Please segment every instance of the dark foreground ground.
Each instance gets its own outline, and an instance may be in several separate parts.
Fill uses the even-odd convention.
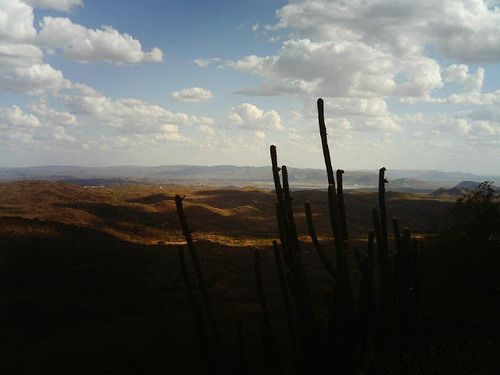
[[[80,216],[79,223],[63,222],[51,208],[52,220],[44,216],[30,217],[21,210],[13,215],[14,205],[3,195],[0,223],[0,364],[4,374],[97,374],[158,373],[181,374],[206,372],[192,314],[181,276],[174,234],[162,244],[157,241],[138,241],[130,227],[112,228],[117,234],[101,223],[102,228],[81,224],[91,222],[93,218]],[[405,356],[410,374],[497,374],[500,370],[498,358],[500,330],[500,286],[499,281],[500,249],[494,245],[475,248],[454,239],[422,238],[419,253],[420,298],[419,305],[419,325],[429,334],[412,347]],[[276,337],[288,371],[292,369],[283,314],[283,305],[272,253],[266,237],[275,231],[270,220],[252,245],[248,245],[251,235],[238,242],[235,229],[227,229],[234,235],[226,239],[222,230],[214,235],[224,243],[209,240],[200,223],[196,232],[206,239],[196,242],[221,336],[217,352],[221,372],[237,373],[236,327],[238,318],[242,319],[245,344],[245,355],[251,372],[262,373],[263,369],[258,323],[259,307],[253,267],[253,251],[257,246],[261,252],[264,288]],[[323,290],[332,284],[309,242],[302,242],[304,263],[318,314],[322,311]],[[129,212],[120,205],[120,196],[96,212],[90,196],[77,202],[73,191],[70,203],[104,216],[117,211],[123,216]],[[135,214],[142,212],[138,204],[153,205],[168,199],[152,192],[140,195],[145,201],[131,203]],[[30,207],[48,215],[44,201],[39,196]],[[353,266],[352,278],[354,287],[358,286],[359,274]],[[239,215],[255,210],[238,203]],[[262,197],[251,191],[247,206]],[[66,190],[47,190],[47,196],[62,195]],[[210,211],[223,219],[227,211]],[[234,208],[226,198],[226,208],[217,208],[229,210]],[[196,221],[194,213],[186,208],[189,217]],[[120,237],[129,230],[130,240]],[[364,242],[361,238],[356,243],[363,248]],[[164,230],[159,221],[158,231]]]

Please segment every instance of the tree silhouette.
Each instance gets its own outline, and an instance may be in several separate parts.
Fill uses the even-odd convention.
[[[467,239],[480,246],[490,241],[500,241],[500,196],[493,187],[493,182],[489,181],[485,181],[478,185],[475,189],[467,191],[461,198],[457,199],[456,204],[450,208],[449,214],[452,216],[451,229],[454,233]]]

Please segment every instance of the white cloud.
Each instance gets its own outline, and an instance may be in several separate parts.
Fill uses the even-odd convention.
[[[31,40],[36,37],[37,32],[33,25],[34,15],[31,7],[19,0],[0,0],[0,43],[7,41],[25,42]]]
[[[195,59],[194,62],[197,65],[202,68],[210,66],[210,65],[215,62],[219,62],[222,60],[219,58],[210,58],[208,59]]]
[[[80,160],[77,152],[82,151],[102,156],[104,152],[115,151],[123,154],[134,152],[144,155],[153,150],[164,152],[166,145],[191,145],[195,141],[182,133],[191,134],[186,128],[197,126],[209,135],[214,120],[207,117],[172,112],[144,101],[130,98],[114,99],[103,95],[89,86],[72,82],[65,78],[62,72],[47,63],[45,57],[51,54],[51,59],[62,57],[84,63],[103,61],[117,65],[163,61],[163,52],[159,49],[144,50],[140,42],[129,34],[121,33],[109,25],[95,30],[72,22],[69,18],[53,17],[43,17],[39,24],[39,32],[34,26],[33,7],[69,12],[84,5],[82,0],[0,0],[0,91],[38,96],[38,98],[26,104],[26,108],[15,106],[0,109],[0,141],[4,150],[13,148],[24,153],[73,156],[76,161]],[[213,95],[207,90],[194,88],[180,93],[182,99],[197,101],[210,99]],[[76,134],[69,127],[81,126]],[[221,59],[209,59],[212,63]],[[98,125],[106,129],[98,131]]]
[[[328,114],[328,118],[350,118],[349,124],[348,128],[357,131],[376,131],[389,133],[402,131],[402,127],[396,123],[397,119],[388,109],[386,102],[381,99],[362,99],[340,98],[327,98],[325,101],[325,110]]]
[[[77,90],[76,94],[66,95],[61,97],[72,114],[90,116],[91,122],[105,126],[115,128],[123,133],[136,134],[163,133],[167,130],[173,130],[172,126],[183,126],[187,126],[209,124],[213,123],[213,119],[205,117],[199,117],[182,113],[173,113],[159,106],[150,104],[141,100],[126,98],[116,100],[103,96],[97,91],[86,85],[79,84],[75,86]]]
[[[484,74],[485,72],[483,68],[478,68],[476,73],[469,73],[469,69],[467,65],[461,64],[453,64],[443,70],[443,78],[445,81],[457,83],[463,85],[463,90],[466,92],[479,92],[481,91],[484,79]]]
[[[479,120],[475,120],[470,118],[443,118],[440,123],[440,128],[445,132],[447,137],[452,137],[455,141],[455,147],[457,147],[457,143],[461,143],[465,145],[477,147],[480,146],[480,150],[486,154],[490,151],[498,154],[498,148],[500,145],[500,122],[491,122]]]
[[[29,145],[35,143],[32,134],[28,132],[22,131],[14,131],[9,137],[9,148],[11,148],[14,144]]]
[[[262,57],[252,55],[228,64],[238,71],[248,71],[262,76],[270,81],[279,83],[265,83],[258,89],[242,90],[243,94],[278,95],[288,93],[300,93],[310,96],[367,97],[380,97],[397,94],[412,96],[428,96],[432,90],[442,86],[439,64],[430,58],[413,56],[404,60],[400,59],[384,50],[356,41],[327,41],[315,42],[309,39],[297,39],[284,42],[277,55]],[[395,78],[405,77],[402,82],[397,83]]]
[[[253,54],[228,64],[236,70],[251,72],[266,79],[256,88],[241,89],[240,93],[252,95],[268,95],[301,94],[307,96],[332,96],[357,98],[399,96],[406,102],[432,101],[432,93],[443,86],[442,72],[449,83],[454,69],[461,69],[466,65],[459,65],[442,70],[438,61],[429,55],[429,46],[445,57],[468,62],[500,62],[500,8],[477,0],[406,0],[395,2],[391,0],[333,2],[329,0],[292,0],[276,12],[279,21],[276,25],[264,27],[269,32],[287,32],[290,39],[282,43],[282,48],[274,55],[260,57]],[[462,82],[465,91],[476,90],[482,85],[484,71],[480,69],[473,73],[468,73],[467,79]]]
[[[33,65],[42,63],[43,59],[43,53],[41,49],[35,46],[29,44],[1,43],[0,41],[0,69],[3,70],[11,68],[28,68]]]
[[[345,137],[350,131],[366,132],[398,133],[404,129],[397,123],[404,123],[400,118],[390,112],[386,102],[382,99],[370,98],[365,99],[351,98],[325,97],[324,102],[325,120],[328,128],[332,128],[334,132],[341,132]],[[318,133],[317,114],[316,102],[313,106],[311,101],[299,111],[293,111],[291,121],[298,122],[315,118],[314,122],[307,126],[307,132]]]
[[[37,102],[28,103],[28,107],[33,114],[37,116],[42,121],[44,125],[51,126],[58,126],[69,127],[78,126],[78,122],[75,115],[68,112],[61,112],[49,107],[48,102],[42,99]]]
[[[33,25],[34,16],[32,7],[18,0],[0,0],[0,90],[21,94],[37,95],[47,93],[54,93],[70,86],[70,82],[63,78],[63,74],[49,65],[43,63],[43,52],[35,43],[37,32]]]
[[[199,132],[203,138],[213,138],[215,135],[215,131],[210,126],[206,125],[200,125],[198,129]]]
[[[59,48],[63,50],[62,56],[66,58],[84,63],[99,61],[103,61],[116,64],[135,64],[143,62],[156,62],[163,61],[163,53],[159,48],[154,48],[149,52],[143,52],[141,43],[128,34],[121,34],[116,30],[110,26],[103,26],[103,28],[94,30],[74,23],[68,18],[55,17],[44,17],[40,23],[39,42],[46,47]]]
[[[485,62],[500,61],[500,14],[498,6],[489,6],[486,2],[478,0],[404,0],[396,2],[389,0],[382,0],[367,2],[362,1],[332,2],[328,0],[294,0],[276,12],[280,22],[273,29],[290,28],[296,30],[298,34],[325,40],[359,40],[369,45],[379,44],[379,48],[387,50],[400,56],[405,55],[409,56],[422,51],[425,45],[434,45],[441,54],[448,58],[457,58],[467,62]]]
[[[35,8],[53,9],[56,10],[68,12],[72,10],[77,7],[83,7],[83,0],[25,0],[25,2]]]
[[[248,130],[262,130],[266,129],[271,130],[282,130],[284,129],[281,123],[281,119],[278,113],[274,110],[264,111],[253,105],[248,103],[245,103],[232,108],[232,109],[228,115],[230,126],[237,128]]]
[[[394,133],[402,131],[402,127],[395,123],[392,117],[381,117],[379,118],[369,118],[355,119],[351,121],[352,128],[357,131],[362,132],[380,132],[389,134],[390,133]]]
[[[367,99],[345,98],[324,98],[325,108],[325,112],[327,112],[329,117],[363,116],[378,117],[391,116],[386,103],[383,99]]]
[[[75,137],[67,134],[65,128],[61,126],[56,126],[52,128],[52,136],[54,140],[64,142],[74,143],[78,140]]]
[[[0,90],[21,94],[38,95],[49,93],[54,94],[63,89],[71,87],[71,82],[63,77],[62,72],[53,68],[47,64],[34,64],[29,67],[23,68],[6,69],[0,70]]]
[[[176,91],[172,92],[172,97],[177,101],[187,102],[191,102],[196,103],[209,101],[214,98],[214,94],[209,90],[203,88],[197,87],[187,88],[180,91]]]
[[[407,121],[411,123],[414,119],[418,126],[413,126],[413,129],[418,129],[411,133],[412,140],[411,144],[424,150],[430,155],[436,157],[436,153],[443,149],[447,149],[457,155],[457,157],[470,154],[480,155],[482,151],[486,155],[490,154],[493,156],[498,153],[498,147],[500,144],[500,112],[488,112],[482,116],[474,116],[474,112],[470,110],[464,111],[427,115],[420,115],[413,118],[407,116]]]
[[[163,54],[157,47],[149,52],[143,52],[139,42],[127,34],[122,34],[110,27],[106,27],[101,30],[91,30],[73,23],[67,18],[60,18],[44,17],[40,24],[41,29],[39,34],[33,26],[34,18],[33,9],[30,5],[70,11],[73,7],[84,4],[80,1],[55,1],[47,0],[33,1],[28,4],[17,0],[0,0],[0,90],[21,94],[36,95],[51,94],[56,95],[60,90],[70,88],[72,83],[63,77],[63,73],[44,62],[44,55],[40,45],[46,46],[50,51],[56,48],[63,50],[63,56],[82,62],[105,61],[116,64],[127,63],[131,64],[147,61],[162,61]]]
[[[266,136],[264,132],[260,131],[255,131],[253,135],[253,138],[257,141],[262,141],[266,140]]]
[[[22,109],[17,106],[13,106],[8,108],[0,108],[0,128],[16,129],[23,128],[35,128],[41,126],[40,122],[37,117],[31,114],[25,114]]]

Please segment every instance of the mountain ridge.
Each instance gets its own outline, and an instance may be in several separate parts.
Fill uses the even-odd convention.
[[[80,185],[106,185],[128,183],[157,183],[180,184],[199,186],[243,186],[272,187],[272,178],[271,167],[236,166],[230,165],[205,166],[187,165],[137,166],[95,167],[67,166],[46,166],[18,168],[14,167],[0,167],[0,181],[9,181],[37,179],[73,183]],[[389,181],[386,190],[410,190],[433,191],[440,188],[450,188],[464,181],[500,181],[500,175],[476,175],[471,173],[438,171],[438,170],[396,170],[387,169],[386,176]],[[326,172],[320,169],[288,167],[291,186],[303,188],[327,188]],[[375,188],[378,183],[378,170],[346,170],[343,176],[344,185],[346,189]]]

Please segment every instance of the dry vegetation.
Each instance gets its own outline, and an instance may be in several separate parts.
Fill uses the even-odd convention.
[[[57,223],[98,230],[122,240],[149,245],[158,243],[173,244],[183,241],[175,208],[174,196],[180,192],[186,196],[185,207],[191,227],[196,231],[196,238],[232,246],[268,245],[278,236],[275,221],[274,195],[272,191],[252,188],[240,189],[224,188],[220,189],[181,187],[177,186],[125,185],[110,187],[83,187],[46,181],[23,181],[0,184],[0,217],[9,218],[35,219],[42,222]],[[439,200],[425,195],[391,192],[387,194],[389,215],[396,216],[416,233],[423,234],[436,233],[452,200]],[[348,208],[348,226],[353,231],[352,235],[363,238],[371,228],[370,210],[377,205],[376,192],[354,192],[345,194]],[[327,238],[331,237],[327,215],[326,191],[299,191],[294,194],[294,202],[300,234],[308,235],[303,206],[306,200],[311,201],[316,216],[325,220],[318,220],[318,236]],[[21,234],[35,229],[6,223],[0,232],[4,234]]]
[[[207,278],[214,308],[221,330],[227,371],[235,371],[236,318],[243,318],[249,366],[257,371],[260,358],[258,327],[259,307],[253,269],[253,249],[260,248],[265,291],[277,338],[284,341],[286,328],[282,319],[283,307],[270,242],[277,237],[273,191],[252,189],[218,189],[163,186],[127,185],[102,188],[86,188],[44,181],[25,181],[0,184],[0,359],[5,373],[70,373],[74,374],[103,373],[204,373],[196,334],[179,267],[176,243],[185,243],[175,209],[174,195],[180,193],[186,196],[184,206]],[[322,301],[324,288],[330,281],[308,238],[303,208],[306,199],[312,202],[318,235],[325,242],[332,241],[327,216],[326,191],[298,191],[293,194],[297,224],[304,251],[304,265],[310,279],[311,291],[316,301]],[[399,216],[402,225],[410,227],[421,236],[438,231],[453,200],[438,200],[422,195],[387,193],[388,216]],[[370,210],[377,205],[376,193],[354,192],[345,195],[349,228],[358,245],[365,241],[366,233],[371,229]],[[434,347],[434,358],[415,358],[431,362],[424,366],[424,371],[438,365],[437,374],[453,367],[466,374],[476,350],[469,342],[455,341],[447,350],[443,345]],[[432,263],[435,273],[423,286],[432,290],[431,282],[443,283],[445,270]],[[429,306],[440,303],[441,294],[436,293],[428,298]],[[472,358],[462,358],[464,353]]]

